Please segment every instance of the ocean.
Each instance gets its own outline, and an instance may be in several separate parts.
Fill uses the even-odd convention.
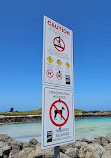
[[[89,119],[76,119],[75,122],[75,139],[82,139],[84,137],[88,139],[92,139],[99,136],[104,136],[111,135],[111,118],[93,118]],[[5,125],[1,125],[0,128],[0,134],[2,133],[6,133],[12,137],[19,140],[23,141],[27,141],[27,142],[32,138],[36,138],[40,143],[41,141],[41,129],[42,125],[41,122],[37,122],[35,123],[27,123],[19,124]]]

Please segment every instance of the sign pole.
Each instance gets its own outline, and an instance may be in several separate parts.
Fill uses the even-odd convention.
[[[54,149],[54,158],[60,158],[60,146],[55,146]]]

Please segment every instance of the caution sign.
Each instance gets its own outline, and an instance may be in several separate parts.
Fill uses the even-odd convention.
[[[74,89],[73,88],[73,32],[69,29],[65,27],[51,19],[45,16],[44,19],[44,25],[43,44],[43,71],[42,83],[45,84],[60,87],[65,87]],[[68,78],[67,80],[66,75],[69,75],[70,77],[70,82],[67,82]],[[48,69],[50,69],[54,72],[53,73],[47,72]],[[57,73],[60,69],[62,73]],[[55,73],[54,74],[54,75],[51,74]]]
[[[60,59],[58,61],[57,59],[57,63],[60,67],[62,64],[62,63]]]
[[[73,94],[73,90],[68,90],[60,88],[54,87],[49,87],[44,85],[43,88],[43,103],[42,114],[43,118],[42,123],[43,126],[42,131],[43,140],[42,141],[42,147],[43,149],[46,148],[64,144],[73,142],[74,140],[74,113]]]
[[[50,55],[47,59],[49,63],[52,63],[53,61],[52,57]]]
[[[48,69],[46,72],[47,76],[50,78],[51,78],[55,75],[54,74],[52,70]]]
[[[64,51],[65,47],[65,44],[62,38],[60,38],[60,35],[59,37],[55,37],[53,41],[54,46],[56,49],[57,50],[60,52]]]
[[[57,79],[60,80],[62,79],[62,74],[59,70],[56,74]]]
[[[60,100],[57,100],[51,105],[50,110],[50,118],[52,123],[56,126],[60,127],[64,125],[68,121],[69,115],[69,110],[67,105],[63,100],[59,99]],[[53,112],[54,110],[54,114]]]

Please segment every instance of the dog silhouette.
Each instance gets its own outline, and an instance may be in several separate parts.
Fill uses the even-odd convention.
[[[54,121],[56,119],[57,115],[58,114],[59,114],[62,121],[62,117],[61,117],[63,110],[65,110],[65,108],[63,106],[59,111],[61,114],[61,116],[56,109],[55,111],[54,109]]]

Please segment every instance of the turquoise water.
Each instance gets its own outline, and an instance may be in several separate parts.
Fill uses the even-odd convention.
[[[75,122],[75,139],[80,139],[84,137],[88,139],[92,139],[99,136],[104,136],[111,135],[111,118],[95,118],[91,119],[77,119]],[[28,123],[22,124],[4,125],[0,126],[0,133],[6,133],[10,135],[10,136],[15,138],[16,139],[23,141],[29,141],[30,138],[36,138],[40,143],[41,141],[41,122],[36,122],[38,123]]]

